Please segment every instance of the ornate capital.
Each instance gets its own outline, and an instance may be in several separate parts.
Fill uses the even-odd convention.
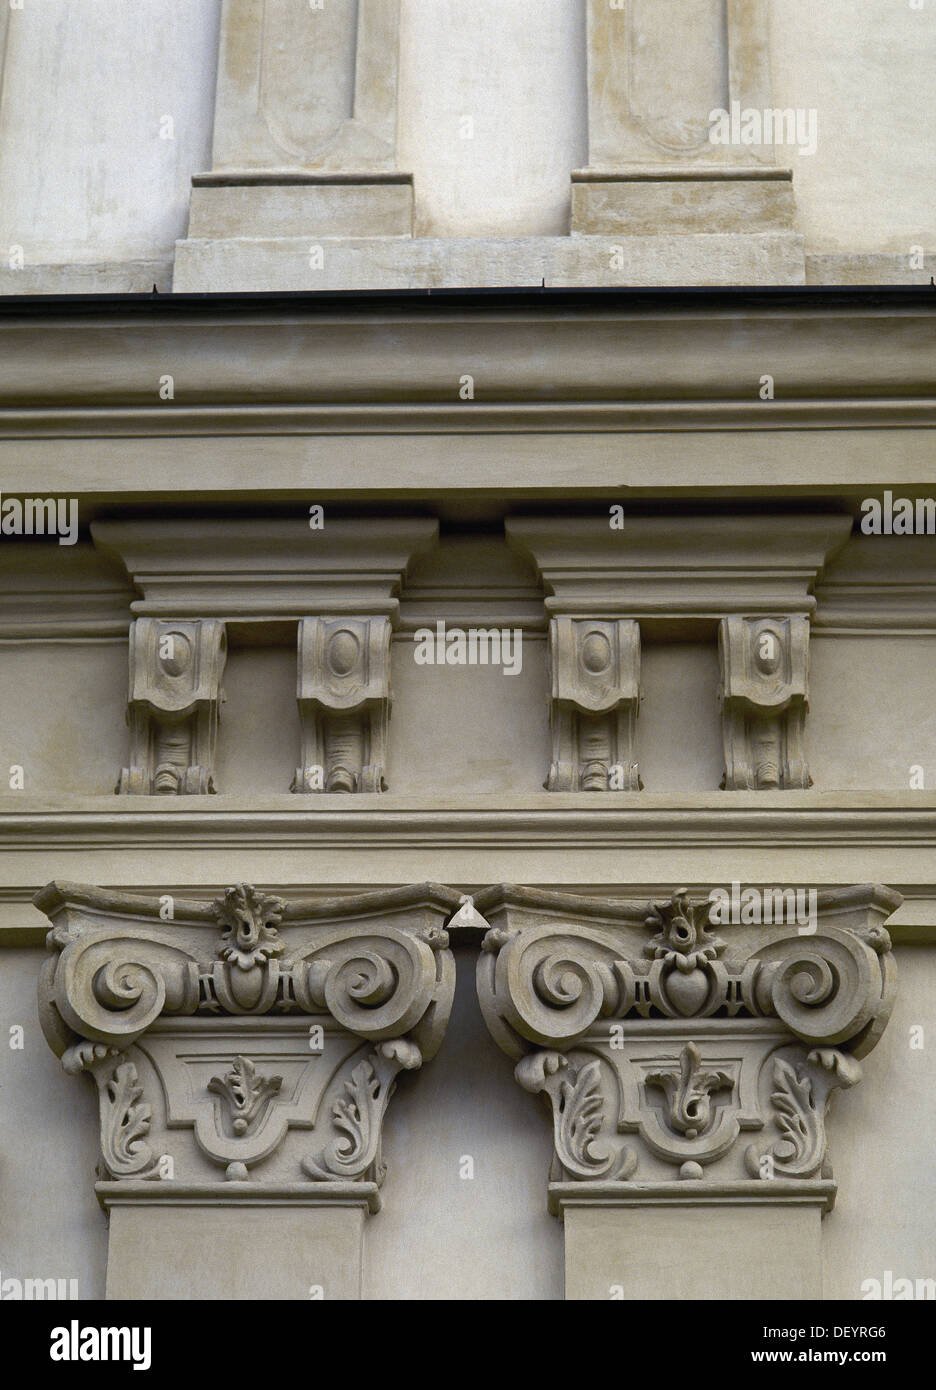
[[[39,988],[40,1014],[45,1036],[69,1073],[90,1072],[99,1087],[102,1179],[175,1180],[196,1186],[223,1176],[235,1182],[363,1184],[375,1194],[385,1172],[380,1153],[382,1120],[400,1070],[415,1070],[438,1050],[447,1023],[454,984],[454,966],[443,924],[460,906],[459,894],[429,883],[342,899],[289,901],[240,883],[213,902],[140,896],[52,882],[35,899],[53,923]]]
[[[872,1050],[887,1023],[896,989],[895,965],[883,921],[900,905],[900,894],[882,886],[861,886],[815,894],[815,920],[806,928],[723,922],[709,901],[693,902],[683,890],[649,903],[597,899],[504,886],[475,895],[474,904],[490,924],[477,967],[482,1011],[494,1039],[516,1062],[516,1078],[524,1089],[547,1096],[554,1115],[554,1151],[550,1191],[553,1210],[569,1197],[569,1184],[599,1183],[601,1196],[662,1198],[676,1182],[699,1182],[698,1194],[735,1199],[750,1189],[757,1201],[790,1198],[791,1181],[830,1203],[835,1191],[826,1151],[825,1113],[832,1090],[851,1087],[862,1077],[858,1059]]]

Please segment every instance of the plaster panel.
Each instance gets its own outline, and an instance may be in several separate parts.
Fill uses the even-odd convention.
[[[642,698],[637,727],[637,752],[640,771],[648,793],[688,792],[717,789],[723,768],[717,691],[718,681],[717,650],[714,641],[707,643],[655,644],[643,642],[641,654],[641,676]]]
[[[32,1278],[76,1280],[79,1299],[103,1298],[108,1235],[104,1215],[95,1198],[93,1187],[98,1150],[97,1100],[92,1083],[75,1084],[52,1054],[40,1030],[36,1012],[36,980],[47,953],[42,949],[0,952],[0,1257],[0,1277],[21,1279]],[[23,1027],[23,1049],[10,1048],[10,1028]]]
[[[570,171],[586,161],[584,0],[538,0],[533,7],[525,0],[402,0],[401,23],[399,165],[414,175],[416,200],[415,231],[420,236],[502,237],[562,235],[569,231]]]
[[[300,725],[296,701],[296,678],[297,658],[295,644],[287,647],[236,648],[229,651],[223,678],[225,697],[221,712],[215,780],[221,794],[271,794],[288,792],[300,750]]]
[[[922,768],[925,788],[936,788],[936,713],[932,697],[932,679],[936,655],[936,636],[822,637],[814,635],[810,645],[810,711],[806,723],[807,759],[817,790],[907,791],[911,786],[911,767]]]
[[[45,0],[10,13],[0,115],[0,246],[22,245],[26,266],[47,262],[98,262],[147,258],[169,251],[186,226],[191,174],[208,166],[220,0],[138,0],[133,6],[72,4],[65,0]],[[173,138],[161,138],[160,129],[170,117]]]
[[[0,665],[0,714],[3,723],[0,744],[1,791],[9,797],[8,768],[15,763],[23,767],[24,794],[73,794],[106,795],[113,792],[126,755],[127,651],[125,642],[108,640],[88,642],[38,642],[5,644]]]
[[[411,796],[437,792],[444,786],[460,793],[502,792],[507,794],[541,791],[549,767],[549,731],[547,702],[546,643],[536,634],[523,633],[522,666],[517,675],[506,675],[502,667],[415,665],[415,643],[405,635],[393,643],[391,657],[393,707],[388,736],[388,783],[393,794]]]
[[[365,1234],[365,1297],[373,1299],[560,1299],[562,1295],[562,1229],[546,1211],[545,1188],[551,1145],[549,1116],[536,1098],[524,1096],[518,1105],[511,1061],[495,1048],[477,1007],[474,980],[475,951],[456,950],[457,976],[454,1008],[442,1048],[423,1075],[402,1079],[385,1123],[384,1155],[389,1165],[382,1211],[368,1222]],[[472,1160],[474,1177],[462,1177],[466,1158]]]
[[[846,1097],[830,1121],[830,1155],[840,1187],[836,1207],[823,1221],[824,1298],[861,1299],[864,1280],[883,1280],[888,1269],[895,1278],[936,1279],[936,1172],[931,1158],[936,1125],[936,959],[927,948],[899,947],[896,952],[900,980],[895,1011],[875,1052],[863,1061],[865,1081]]]
[[[911,283],[910,246],[918,243],[931,252],[936,242],[936,207],[931,193],[936,175],[936,147],[924,132],[932,118],[932,76],[936,60],[936,31],[930,6],[915,8],[908,3],[870,5],[861,0],[833,0],[818,6],[813,0],[788,0],[770,6],[770,43],[775,107],[815,109],[818,115],[818,149],[812,156],[779,145],[777,160],[793,164],[798,229],[807,235],[807,251],[897,251],[906,255],[904,283]]]

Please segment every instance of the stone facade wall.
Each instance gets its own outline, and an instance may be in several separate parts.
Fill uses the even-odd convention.
[[[931,699],[936,637],[932,152],[920,135],[936,41],[929,8],[774,0],[341,0],[106,6],[27,1],[0,14],[0,1297],[35,1279],[63,1280],[83,1298],[817,1299],[932,1296],[936,733]]]

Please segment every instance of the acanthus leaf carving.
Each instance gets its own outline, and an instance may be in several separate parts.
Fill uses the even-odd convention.
[[[713,1097],[719,1092],[734,1089],[734,1078],[724,1070],[705,1070],[698,1048],[689,1042],[680,1052],[678,1066],[647,1072],[644,1079],[645,1087],[662,1089],[667,1101],[667,1122],[673,1130],[689,1139],[694,1139],[708,1132],[713,1120]]]
[[[773,1087],[770,1098],[780,1139],[764,1148],[752,1145],[745,1154],[746,1167],[753,1176],[761,1178],[784,1177],[810,1178],[823,1169],[827,1147],[825,1117],[832,1091],[837,1088],[847,1089],[861,1081],[861,1066],[854,1058],[834,1048],[813,1049],[804,1059],[789,1060],[782,1055],[773,1059],[772,1068]]]
[[[92,1065],[99,1093],[102,1162],[108,1174],[115,1178],[140,1178],[151,1174],[157,1159],[146,1140],[150,1132],[152,1113],[150,1105],[145,1102],[136,1067],[132,1061],[122,1060],[110,1066]]]
[[[630,1149],[615,1141],[606,1131],[608,1110],[601,1082],[601,1060],[596,1057],[573,1061],[562,1053],[546,1050],[530,1052],[516,1065],[515,1076],[521,1086],[532,1093],[544,1093],[551,1103],[553,1112],[555,1156],[565,1173],[572,1179],[627,1178],[636,1166],[636,1158]]]
[[[334,1134],[327,1145],[302,1160],[303,1171],[314,1180],[326,1181],[338,1178],[357,1180],[367,1178],[380,1184],[386,1174],[381,1157],[381,1135],[383,1118],[400,1070],[417,1070],[423,1062],[420,1050],[410,1039],[400,1038],[381,1043],[352,1067],[331,1107],[331,1118]]]
[[[219,1132],[222,1131],[221,1114],[227,1120],[234,1135],[240,1137],[247,1134],[261,1122],[268,1108],[279,1094],[283,1081],[281,1076],[266,1077],[258,1074],[256,1066],[249,1058],[237,1054],[229,1071],[209,1079],[207,1090],[220,1099],[218,1120]]]

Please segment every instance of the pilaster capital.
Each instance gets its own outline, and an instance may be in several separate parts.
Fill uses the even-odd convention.
[[[826,1153],[825,1113],[832,1090],[850,1088],[862,1078],[859,1060],[873,1048],[887,1024],[896,990],[896,970],[884,921],[901,904],[900,894],[881,886],[865,885],[815,894],[807,927],[762,924],[785,917],[764,911],[771,890],[743,890],[733,884],[731,895],[695,903],[682,891],[645,903],[501,886],[475,895],[474,904],[490,925],[478,964],[478,991],[487,1026],[498,1045],[516,1061],[515,1077],[523,1088],[550,1100],[554,1123],[551,1205],[558,1211],[573,1190],[568,1184],[583,1184],[581,1200],[681,1202],[676,1184],[688,1183],[685,1200],[788,1201],[808,1188],[827,1207],[835,1193]],[[759,898],[761,916],[750,911],[752,893]]]
[[[380,1148],[383,1117],[400,1070],[416,1070],[437,1051],[447,1024],[454,985],[454,966],[443,924],[459,907],[460,895],[438,885],[424,884],[330,900],[293,899],[238,884],[214,901],[127,894],[67,883],[50,883],[35,899],[52,923],[39,989],[40,1018],[45,1036],[69,1073],[91,1072],[99,1089],[101,1125],[101,1177],[106,1181],[172,1179],[196,1188],[220,1176],[256,1191],[251,1180],[289,1186],[300,1182],[381,1184],[384,1172]]]

